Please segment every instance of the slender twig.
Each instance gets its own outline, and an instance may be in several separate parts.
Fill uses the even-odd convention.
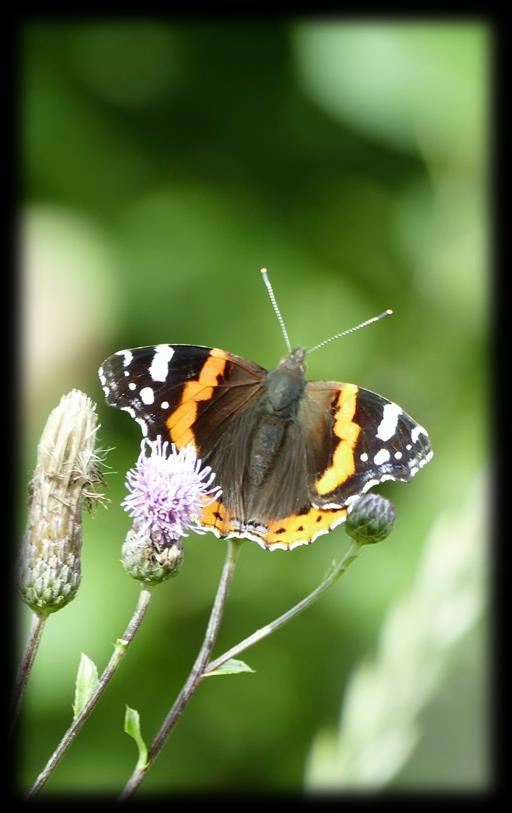
[[[98,701],[118,667],[144,618],[152,595],[151,590],[147,587],[143,587],[140,592],[137,605],[123,636],[117,641],[111,658],[100,678],[98,685],[92,693],[81,711],[66,732],[43,770],[39,775],[29,793],[27,797],[33,797],[42,789],[81,729],[84,724],[91,714]]]
[[[276,619],[252,634],[208,664],[203,673],[202,677],[206,677],[213,671],[221,666],[227,661],[255,644],[275,631],[317,601],[320,596],[335,583],[338,578],[345,572],[358,555],[362,546],[354,541],[345,555],[318,587],[296,605]]]
[[[33,615],[31,628],[17,677],[14,694],[13,703],[13,709],[11,725],[11,735],[16,723],[21,706],[23,696],[39,645],[47,618],[47,614],[41,614],[34,612]]]
[[[161,751],[178,720],[198,686],[213,649],[217,636],[233,577],[240,544],[239,539],[228,540],[228,548],[223,569],[203,642],[195,662],[189,675],[174,704],[166,717],[149,750],[145,767],[136,767],[120,796],[120,800],[124,800],[132,795],[144,778]]]

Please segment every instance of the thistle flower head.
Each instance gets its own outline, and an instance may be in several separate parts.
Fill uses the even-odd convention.
[[[123,565],[134,578],[147,582],[158,582],[177,572],[183,558],[183,550],[180,540],[190,530],[200,531],[197,521],[204,507],[219,497],[220,489],[212,485],[215,475],[209,466],[203,466],[192,445],[179,450],[159,436],[154,442],[144,438],[141,444],[141,451],[135,466],[127,472],[126,485],[129,495],[120,503],[134,521],[123,546]]]
[[[81,391],[73,390],[64,396],[48,418],[38,446],[36,466],[29,490],[29,514],[19,562],[19,585],[22,598],[35,612],[48,613],[58,610],[74,598],[79,587],[81,574],[82,512],[85,504],[90,506],[94,500],[104,500],[103,495],[96,491],[96,485],[104,483],[99,465],[101,461],[96,449],[97,417],[94,403]]]
[[[211,486],[215,476],[210,467],[203,467],[201,461],[197,457],[193,446],[189,445],[180,450],[158,437],[155,442],[144,439],[141,443],[141,452],[134,468],[127,471],[126,486],[130,493],[120,504],[143,529],[159,533],[169,539],[177,539],[184,536],[187,528],[193,527],[203,508],[219,496],[220,488]],[[150,455],[145,455],[148,448]]]

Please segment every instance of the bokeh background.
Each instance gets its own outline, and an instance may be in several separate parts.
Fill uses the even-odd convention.
[[[127,415],[107,408],[95,373],[103,358],[120,348],[163,342],[217,345],[271,368],[286,350],[258,271],[268,267],[293,342],[308,347],[389,307],[393,318],[332,344],[310,358],[308,376],[354,382],[394,399],[429,430],[436,455],[409,485],[387,483],[380,490],[397,505],[397,528],[385,543],[366,549],[351,570],[319,604],[243,656],[257,673],[210,679],[200,688],[140,792],[261,791],[480,789],[488,785],[485,477],[489,446],[484,424],[487,396],[489,54],[492,34],[484,23],[476,21],[222,20],[189,21],[89,20],[25,23],[22,38],[21,104],[24,199],[22,215],[24,445],[19,489],[22,505],[45,416],[72,387],[80,388],[98,402],[103,447],[114,447],[108,457],[110,506],[85,519],[82,586],[74,602],[48,622],[25,703],[20,784],[29,786],[69,723],[76,670],[82,650],[103,668],[134,607],[139,588],[122,570],[119,551],[130,521],[121,509],[124,473],[139,453],[139,428]],[[150,612],[119,673],[44,793],[116,793],[130,774],[136,758],[134,743],[122,732],[125,703],[140,710],[143,734],[150,743],[196,656],[221,568],[225,543],[210,535],[189,537],[182,574],[156,590]],[[221,652],[292,605],[313,588],[348,545],[343,527],[309,546],[271,554],[246,541],[216,651]],[[30,614],[22,608],[24,634]]]

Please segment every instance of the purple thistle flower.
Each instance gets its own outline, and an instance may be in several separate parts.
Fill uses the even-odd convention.
[[[195,524],[205,506],[217,499],[221,493],[220,488],[212,486],[215,475],[209,466],[203,467],[192,445],[188,445],[181,450],[177,450],[175,445],[163,442],[159,435],[156,441],[142,440],[141,445],[141,452],[135,466],[127,472],[126,487],[130,493],[121,504],[134,520],[141,532],[150,532],[167,540],[175,540],[186,535],[186,529],[199,530]],[[146,455],[148,449],[150,454]]]
[[[180,539],[185,536],[187,530],[202,531],[197,522],[204,507],[219,498],[221,489],[212,485],[215,476],[210,467],[202,467],[202,462],[197,457],[193,446],[189,445],[181,450],[158,437],[156,441],[143,440],[139,457],[134,467],[127,472],[126,486],[130,494],[120,503],[133,519],[132,527],[128,532],[123,548],[123,563],[127,571],[135,578],[146,583],[155,584],[177,573],[183,561],[183,549]]]

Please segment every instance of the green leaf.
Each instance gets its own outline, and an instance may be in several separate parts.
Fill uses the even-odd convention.
[[[243,661],[234,659],[230,659],[218,668],[206,674],[207,677],[220,675],[235,674],[245,672],[250,672],[254,673],[255,671]]]
[[[73,706],[73,720],[77,718],[83,709],[90,697],[97,687],[99,682],[97,668],[92,660],[82,652],[75,685],[75,696]]]
[[[126,709],[124,724],[124,730],[129,736],[133,738],[137,745],[139,753],[139,757],[136,768],[138,771],[147,766],[147,747],[142,736],[140,729],[140,719],[139,712],[127,706]]]

